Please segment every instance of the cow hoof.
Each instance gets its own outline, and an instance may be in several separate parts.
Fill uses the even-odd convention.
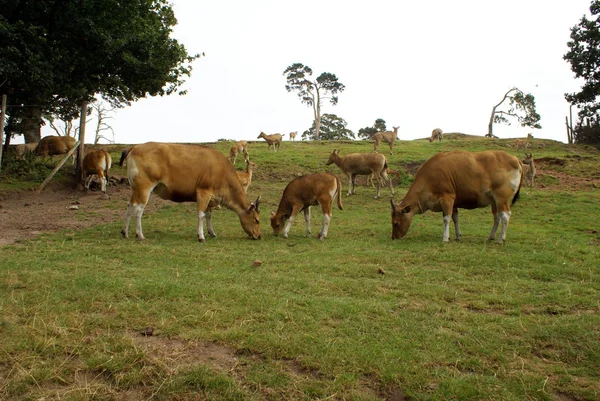
[[[146,238],[142,235],[140,235],[136,234],[136,239],[139,241],[144,241],[145,239]]]
[[[206,240],[204,238],[198,237],[198,241],[201,243],[205,243]]]
[[[213,238],[215,238],[218,236],[214,233],[209,233],[209,236]]]
[[[327,238],[326,237],[320,234],[316,237],[320,240],[323,241]]]
[[[129,238],[128,237],[128,236],[125,230],[123,229],[122,228],[121,233],[122,237],[125,239]]]

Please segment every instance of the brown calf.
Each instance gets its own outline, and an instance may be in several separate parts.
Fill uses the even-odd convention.
[[[247,141],[243,140],[240,141],[236,142],[235,142],[233,146],[231,148],[229,154],[229,159],[233,165],[234,163],[235,165],[237,158],[238,154],[242,153],[244,154],[244,158],[247,159],[248,157],[248,145]]]
[[[441,129],[437,128],[433,130],[430,139],[429,137],[429,141],[430,143],[437,139],[437,140],[441,142],[443,134],[443,132]]]
[[[304,215],[306,224],[306,236],[311,236],[310,221],[310,206],[321,205],[323,216],[323,224],[317,238],[324,240],[327,236],[328,230],[332,215],[332,207],[333,199],[337,197],[337,204],[339,209],[343,210],[341,195],[341,183],[339,179],[332,174],[326,173],[317,173],[310,175],[306,175],[293,179],[285,188],[280,202],[277,211],[271,213],[271,225],[276,236],[280,233],[283,226],[283,236],[287,238],[290,229],[297,215],[300,211],[304,211]]]
[[[282,141],[283,136],[281,134],[277,134],[267,135],[263,132],[261,132],[257,139],[263,138],[268,144],[268,149],[271,149],[272,146],[274,150],[275,151],[279,150],[280,145]]]
[[[66,136],[46,136],[40,140],[35,149],[35,155],[46,157],[56,155],[65,154],[69,152],[74,146],[77,141],[74,137]],[[75,154],[72,154],[72,165],[75,161]]]
[[[382,132],[378,132],[373,135],[372,138],[374,141],[374,151],[377,152],[377,149],[381,141],[388,143],[390,148],[390,154],[393,154],[393,149],[397,136],[399,127],[393,127],[393,131]]]
[[[107,181],[109,170],[110,170],[112,161],[109,153],[103,149],[90,150],[85,156],[83,160],[82,178],[85,182],[85,188],[88,190],[94,174],[98,175],[101,185],[101,191],[106,193]]]

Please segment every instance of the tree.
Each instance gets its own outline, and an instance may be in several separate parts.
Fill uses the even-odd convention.
[[[529,94],[525,94],[520,89],[513,87],[505,93],[501,101],[493,107],[489,122],[487,137],[495,137],[493,134],[493,123],[500,123],[511,124],[509,118],[516,118],[522,127],[528,127],[541,129],[541,125],[539,124],[540,116],[536,111],[535,104],[535,99],[533,95]],[[509,109],[505,111],[497,109],[508,99]]]
[[[308,78],[314,73],[311,68],[300,63],[294,63],[285,69],[283,75],[286,75],[287,83],[285,87],[288,92],[297,91],[301,102],[312,108],[314,117],[314,135],[315,139],[320,139],[321,121],[321,109],[322,103],[325,99],[329,99],[332,105],[336,105],[338,102],[337,94],[345,91],[345,86],[339,82],[337,76],[333,74],[325,72],[320,75],[317,79],[313,81]]]
[[[313,121],[313,125],[310,129],[303,132],[302,137],[303,139],[318,140],[316,139],[329,140],[345,140],[354,139],[355,136],[353,132],[347,128],[347,122],[342,118],[334,114],[326,114],[321,117],[321,129],[319,134],[317,134],[317,126],[316,121]]]
[[[191,64],[199,55],[189,56],[184,46],[170,37],[177,21],[168,0],[98,0],[92,1],[66,0],[43,0],[29,1],[15,0],[3,3],[0,9],[0,74],[1,92],[9,95],[11,106],[8,113],[26,137],[27,142],[39,140],[42,115],[51,114],[67,122],[78,117],[81,103],[93,100],[95,94],[100,94],[115,107],[121,107],[146,96],[167,95],[179,91],[185,77],[191,74]]]
[[[385,132],[387,129],[385,120],[384,120],[380,118],[378,119],[377,119],[372,127],[367,127],[359,129],[358,133],[358,137],[367,140],[371,139],[372,136],[377,132]]]
[[[583,122],[587,118],[597,121],[600,115],[600,64],[597,60],[600,60],[600,0],[592,0],[590,7],[590,13],[597,18],[589,19],[584,15],[578,24],[571,29],[570,40],[567,44],[570,50],[562,57],[571,64],[571,68],[577,78],[582,78],[584,83],[580,91],[576,93],[565,94],[566,100],[579,107],[580,131],[590,131]],[[591,141],[589,135],[585,135],[587,142]],[[600,135],[593,142],[600,142]],[[598,132],[597,128],[594,132]]]
[[[108,124],[107,120],[114,119],[110,114],[114,113],[114,108],[109,105],[107,106],[103,101],[98,101],[94,103],[93,102],[92,107],[95,112],[97,119],[96,127],[95,132],[94,144],[98,144],[99,140],[104,140],[110,143],[115,143],[115,136],[113,128]],[[109,137],[107,133],[111,133],[112,139]]]

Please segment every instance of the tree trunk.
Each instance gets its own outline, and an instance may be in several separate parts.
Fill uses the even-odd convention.
[[[76,183],[75,185],[77,189],[83,190],[82,178],[83,172],[84,145],[85,137],[86,120],[87,112],[87,108],[88,102],[84,100],[81,104],[80,116],[79,135],[79,140],[80,144],[78,149],[76,167]]]
[[[0,115],[0,172],[1,170],[2,163],[3,147],[2,145],[4,136],[5,116],[6,110],[7,96],[6,94],[2,94],[1,106]],[[7,144],[8,142],[8,135],[7,137]]]
[[[24,139],[24,143],[32,143],[39,142],[41,138],[41,126],[43,122],[41,109],[36,107],[27,107],[24,112],[22,124]]]
[[[490,117],[488,128],[488,132],[486,136],[492,138],[493,138],[493,125],[494,117],[496,112],[496,108],[499,106],[494,106]]]

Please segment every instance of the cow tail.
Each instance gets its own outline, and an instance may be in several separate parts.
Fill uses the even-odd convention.
[[[520,161],[519,162],[519,168],[521,175],[521,177],[517,191],[514,196],[512,201],[511,206],[513,205],[519,200],[520,196],[520,190],[522,185],[523,179],[523,174],[522,167]]]
[[[338,190],[337,193],[337,203],[339,210],[343,210],[342,199],[342,186],[341,181],[338,176],[335,176],[336,181]]]
[[[131,148],[129,148],[124,150],[123,149],[119,163],[119,167],[120,165],[122,167],[124,163],[126,158],[127,158],[129,151],[130,153]]]

